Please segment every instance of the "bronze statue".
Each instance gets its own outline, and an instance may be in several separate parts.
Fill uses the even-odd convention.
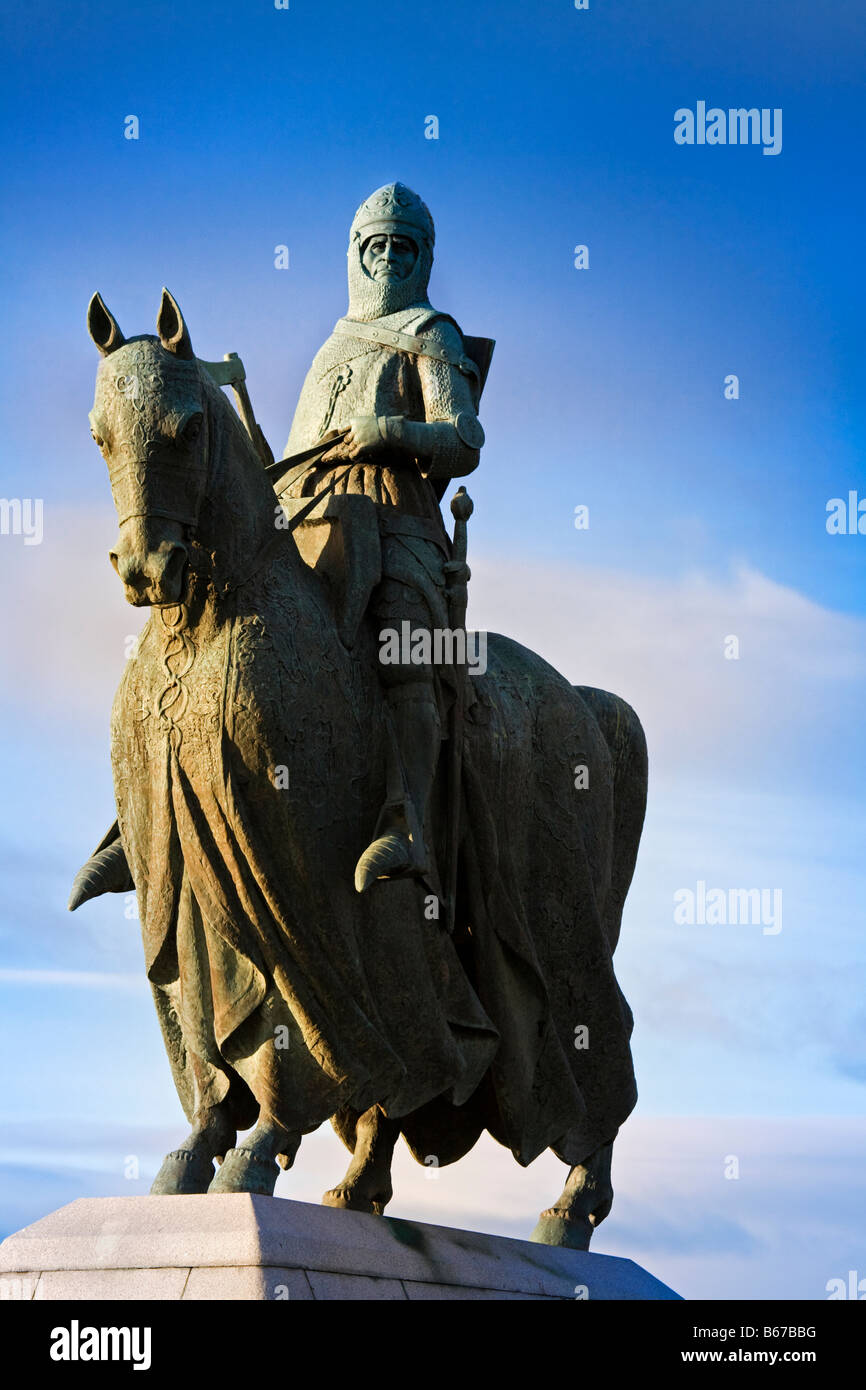
[[[151,1190],[161,1193],[272,1192],[279,1166],[290,1167],[303,1136],[329,1118],[354,1156],[344,1179],[324,1196],[327,1204],[381,1212],[391,1195],[390,1156],[401,1132],[418,1160],[445,1165],[465,1155],[485,1128],[525,1166],[549,1146],[571,1169],[564,1193],[536,1226],[534,1239],[582,1248],[610,1207],[610,1146],[637,1098],[630,1051],[631,1016],[611,962],[642,829],[646,787],[646,745],[635,713],[615,695],[571,685],[535,654],[497,634],[487,636],[487,670],[467,681],[454,668],[384,672],[379,633],[406,621],[425,632],[461,618],[468,568],[449,542],[436,501],[444,481],[474,468],[483,438],[476,411],[490,352],[427,302],[433,223],[417,195],[392,184],[361,206],[350,241],[350,313],[315,359],[301,397],[285,462],[272,468],[198,358],[176,301],[164,290],[155,335],[126,339],[98,294],[90,301],[89,330],[102,356],[90,424],[107,463],[120,526],[112,561],[131,603],[153,609],[115,697],[111,734],[118,821],[78,877],[71,902],[136,886],[147,969],[178,1093],[193,1129],[180,1148],[167,1156]],[[446,872],[449,827],[458,826],[453,897]]]

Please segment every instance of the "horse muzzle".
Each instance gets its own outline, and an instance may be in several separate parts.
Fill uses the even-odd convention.
[[[150,536],[150,518],[132,518],[122,526],[114,549],[110,552],[109,557],[124,586],[126,600],[135,607],[180,603],[184,592],[189,553],[187,545],[180,535],[180,526],[176,523],[162,521],[164,531],[177,531],[177,535]]]

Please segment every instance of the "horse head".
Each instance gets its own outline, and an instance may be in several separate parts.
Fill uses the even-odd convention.
[[[89,417],[92,435],[107,462],[120,531],[109,559],[123,582],[127,601],[134,606],[176,604],[183,596],[191,540],[196,532],[208,478],[208,412],[204,383],[179,306],[165,288],[157,320],[157,336],[143,335],[126,340],[99,294],[94,294],[88,309],[88,330],[102,357],[97,377],[94,405]]]

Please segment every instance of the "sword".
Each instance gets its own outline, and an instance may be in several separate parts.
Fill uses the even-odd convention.
[[[462,749],[465,701],[466,661],[455,666],[456,690],[451,715],[451,741],[449,753],[448,812],[446,839],[446,922],[449,933],[453,933],[455,925],[461,801],[462,767]],[[451,500],[451,509],[455,522],[451,559],[465,565],[467,554],[467,523],[473,512],[475,506],[462,485]],[[467,601],[466,586],[460,585],[461,593],[453,598],[450,607],[451,631],[465,629]]]

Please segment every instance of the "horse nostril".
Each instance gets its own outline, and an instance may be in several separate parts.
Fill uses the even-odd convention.
[[[146,536],[139,545],[133,536],[133,544],[121,538],[114,549],[109,551],[109,559],[127,591],[127,597],[133,602],[144,599],[155,602],[174,602],[182,590],[189,551],[185,542],[162,540],[156,549],[148,546]]]
[[[125,584],[129,582],[130,564],[129,557],[117,551],[113,550],[109,552],[109,558],[112,565],[118,575]]]
[[[188,551],[186,546],[181,543],[172,547],[165,562],[163,577],[167,583],[180,583],[188,557]]]
[[[109,551],[109,558],[112,565],[124,585],[140,592],[145,579],[140,570],[136,566],[134,558],[121,552]]]

